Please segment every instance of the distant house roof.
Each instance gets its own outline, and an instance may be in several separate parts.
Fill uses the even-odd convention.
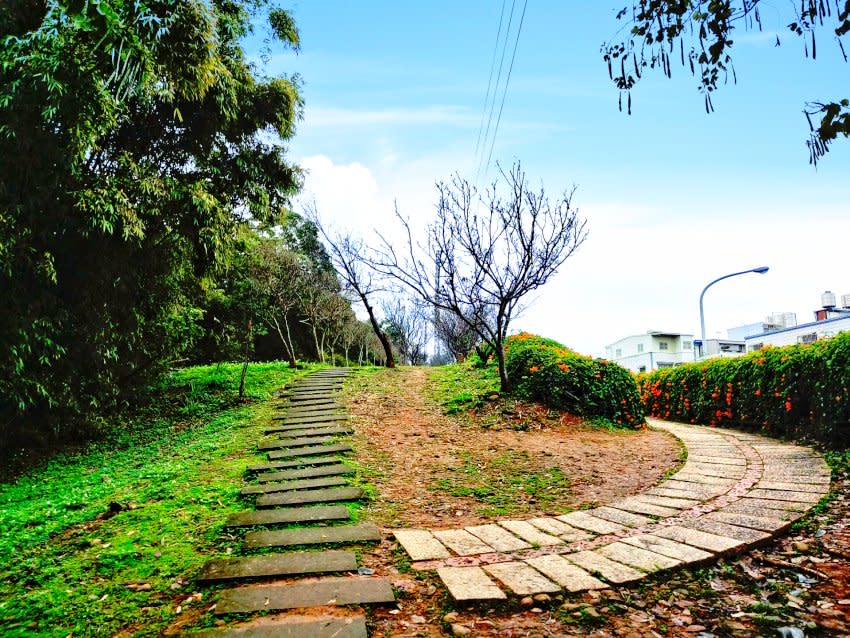
[[[826,324],[850,320],[850,313],[846,314],[846,315],[797,325],[790,327],[777,329],[745,336],[744,339],[750,339],[762,336],[771,335],[780,333],[821,326]]]

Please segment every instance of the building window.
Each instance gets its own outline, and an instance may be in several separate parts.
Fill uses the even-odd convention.
[[[644,352],[644,345],[643,343],[639,343],[638,345],[637,343],[637,352],[640,353]]]
[[[674,367],[674,363],[672,362],[658,362],[657,367],[660,369],[665,368],[669,368]]]
[[[682,342],[682,346],[683,350],[691,350],[692,348],[692,342],[687,340]]]
[[[664,341],[659,341],[659,350],[664,350],[664,351],[668,350],[668,342]]]
[[[646,371],[646,366],[640,366],[639,368],[639,372],[641,373],[645,373]]]
[[[798,337],[798,343],[805,344],[814,343],[818,338],[817,333],[812,333],[802,335]]]
[[[757,343],[753,344],[749,347],[750,351],[756,351],[761,350],[764,346],[763,342],[759,343]]]
[[[615,357],[620,357],[622,354],[622,349],[618,348],[616,349],[615,350]]]

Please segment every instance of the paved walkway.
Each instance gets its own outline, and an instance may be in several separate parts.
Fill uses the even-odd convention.
[[[829,491],[830,471],[821,457],[807,448],[737,431],[652,421],[650,425],[670,432],[686,445],[689,459],[675,475],[637,496],[621,499],[597,508],[526,520],[507,520],[459,529],[397,529],[392,532],[411,558],[413,570],[435,569],[453,597],[459,601],[506,599],[509,593],[522,596],[563,591],[575,592],[637,581],[655,572],[713,560],[726,553],[739,552],[782,531],[820,500]]]

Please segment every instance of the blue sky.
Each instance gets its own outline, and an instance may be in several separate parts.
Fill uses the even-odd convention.
[[[791,3],[765,4],[762,33],[739,31],[733,50],[738,83],[725,86],[714,96],[715,113],[707,115],[694,77],[674,64],[672,80],[652,72],[633,90],[633,115],[618,112],[617,94],[598,49],[621,28],[613,15],[625,2],[529,0],[492,158],[506,164],[521,160],[531,182],[555,194],[576,185],[574,202],[588,222],[589,239],[537,295],[534,303],[512,326],[538,332],[588,354],[602,354],[607,343],[648,329],[699,332],[698,296],[704,284],[720,275],[762,265],[771,266],[768,274],[742,276],[720,283],[705,296],[707,334],[724,334],[727,327],[756,322],[772,312],[796,311],[799,322],[810,321],[821,292],[850,293],[847,263],[850,142],[837,143],[816,170],[808,165],[802,109],[807,100],[848,97],[850,70],[827,31],[820,33],[817,62],[803,57],[803,42],[786,31]],[[315,198],[321,215],[329,224],[354,229],[369,238],[374,227],[386,231],[393,223],[393,202],[416,224],[423,225],[434,212],[435,183],[455,172],[474,180],[480,159],[476,153],[502,1],[416,3],[325,0],[289,4],[303,37],[301,54],[275,53],[264,72],[302,75],[306,114],[289,146],[291,157],[307,169],[306,197]],[[505,69],[509,60],[522,0],[517,1]],[[491,165],[482,183],[492,180],[496,171]],[[778,31],[783,45],[773,46]]]

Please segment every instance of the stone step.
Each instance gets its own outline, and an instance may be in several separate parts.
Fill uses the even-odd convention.
[[[246,534],[245,543],[245,548],[277,547],[342,543],[377,542],[381,541],[381,533],[373,523],[362,523],[357,525],[347,525],[332,527],[299,528],[273,531],[259,531]]]
[[[206,630],[191,634],[191,638],[368,638],[365,620],[365,616],[340,617],[330,616],[305,620],[296,616],[276,619],[272,621],[264,619],[239,627]]]
[[[239,558],[211,560],[203,566],[197,578],[201,581],[215,581],[245,579],[276,576],[301,575],[328,572],[357,571],[357,560],[354,553],[343,551],[323,551],[321,552],[291,552]]]
[[[222,590],[214,614],[246,613],[334,605],[386,604],[395,602],[391,584],[387,579],[359,577],[337,577],[315,580],[302,580],[291,584],[260,586],[246,586]]]
[[[324,466],[273,472],[258,475],[257,479],[261,482],[280,481],[307,478],[313,478],[327,476],[337,476],[354,474],[356,470],[354,467],[341,463],[322,465]]]
[[[319,445],[303,447],[292,449],[273,451],[269,452],[268,456],[270,460],[284,459],[305,456],[309,456],[352,451],[353,448],[348,444],[332,444],[328,445]]]
[[[284,449],[291,449],[328,443],[339,437],[333,435],[309,437],[282,439],[275,439],[258,444],[258,451],[264,451]]]
[[[346,520],[351,517],[347,507],[340,505],[308,507],[295,507],[283,509],[244,512],[231,515],[225,523],[225,527],[235,527],[261,525],[288,524],[299,524],[335,520]]]
[[[246,471],[250,473],[257,472],[264,472],[269,471],[303,467],[309,467],[339,463],[340,459],[335,456],[308,456],[296,458],[292,460],[254,465],[247,467]]]
[[[362,489],[351,487],[323,489],[260,495],[257,499],[256,505],[260,508],[267,507],[276,507],[317,503],[331,503],[341,501],[359,500],[365,498],[365,494]]]
[[[277,432],[280,438],[284,440],[295,438],[303,438],[313,436],[324,436],[329,435],[344,436],[353,434],[353,430],[350,426],[330,424],[326,425],[322,424],[323,425],[311,426],[305,429],[300,429]],[[275,433],[273,429],[266,432],[269,433]]]
[[[326,424],[317,425],[313,424],[303,424],[295,423],[287,425],[279,425],[273,426],[263,431],[267,434],[272,433],[277,433],[281,434],[296,431],[307,429],[326,428],[335,428],[333,427],[346,428],[349,426],[333,422],[329,422]],[[347,417],[341,415],[339,421],[346,421]]]
[[[290,481],[266,483],[261,485],[253,485],[247,486],[240,491],[240,495],[265,494],[279,492],[285,492],[303,490],[313,490],[320,488],[335,487],[346,484],[346,478],[339,476],[331,476],[329,477],[324,477]]]
[[[293,393],[288,397],[291,404],[292,403],[300,403],[305,401],[322,400],[335,400],[336,393],[328,391],[317,391],[313,392],[307,392]]]
[[[288,415],[274,416],[272,420],[276,421],[280,421],[285,425],[294,425],[318,423],[324,423],[342,421],[346,420],[347,417],[332,413],[327,414],[312,416],[304,416],[296,415],[292,416]]]

